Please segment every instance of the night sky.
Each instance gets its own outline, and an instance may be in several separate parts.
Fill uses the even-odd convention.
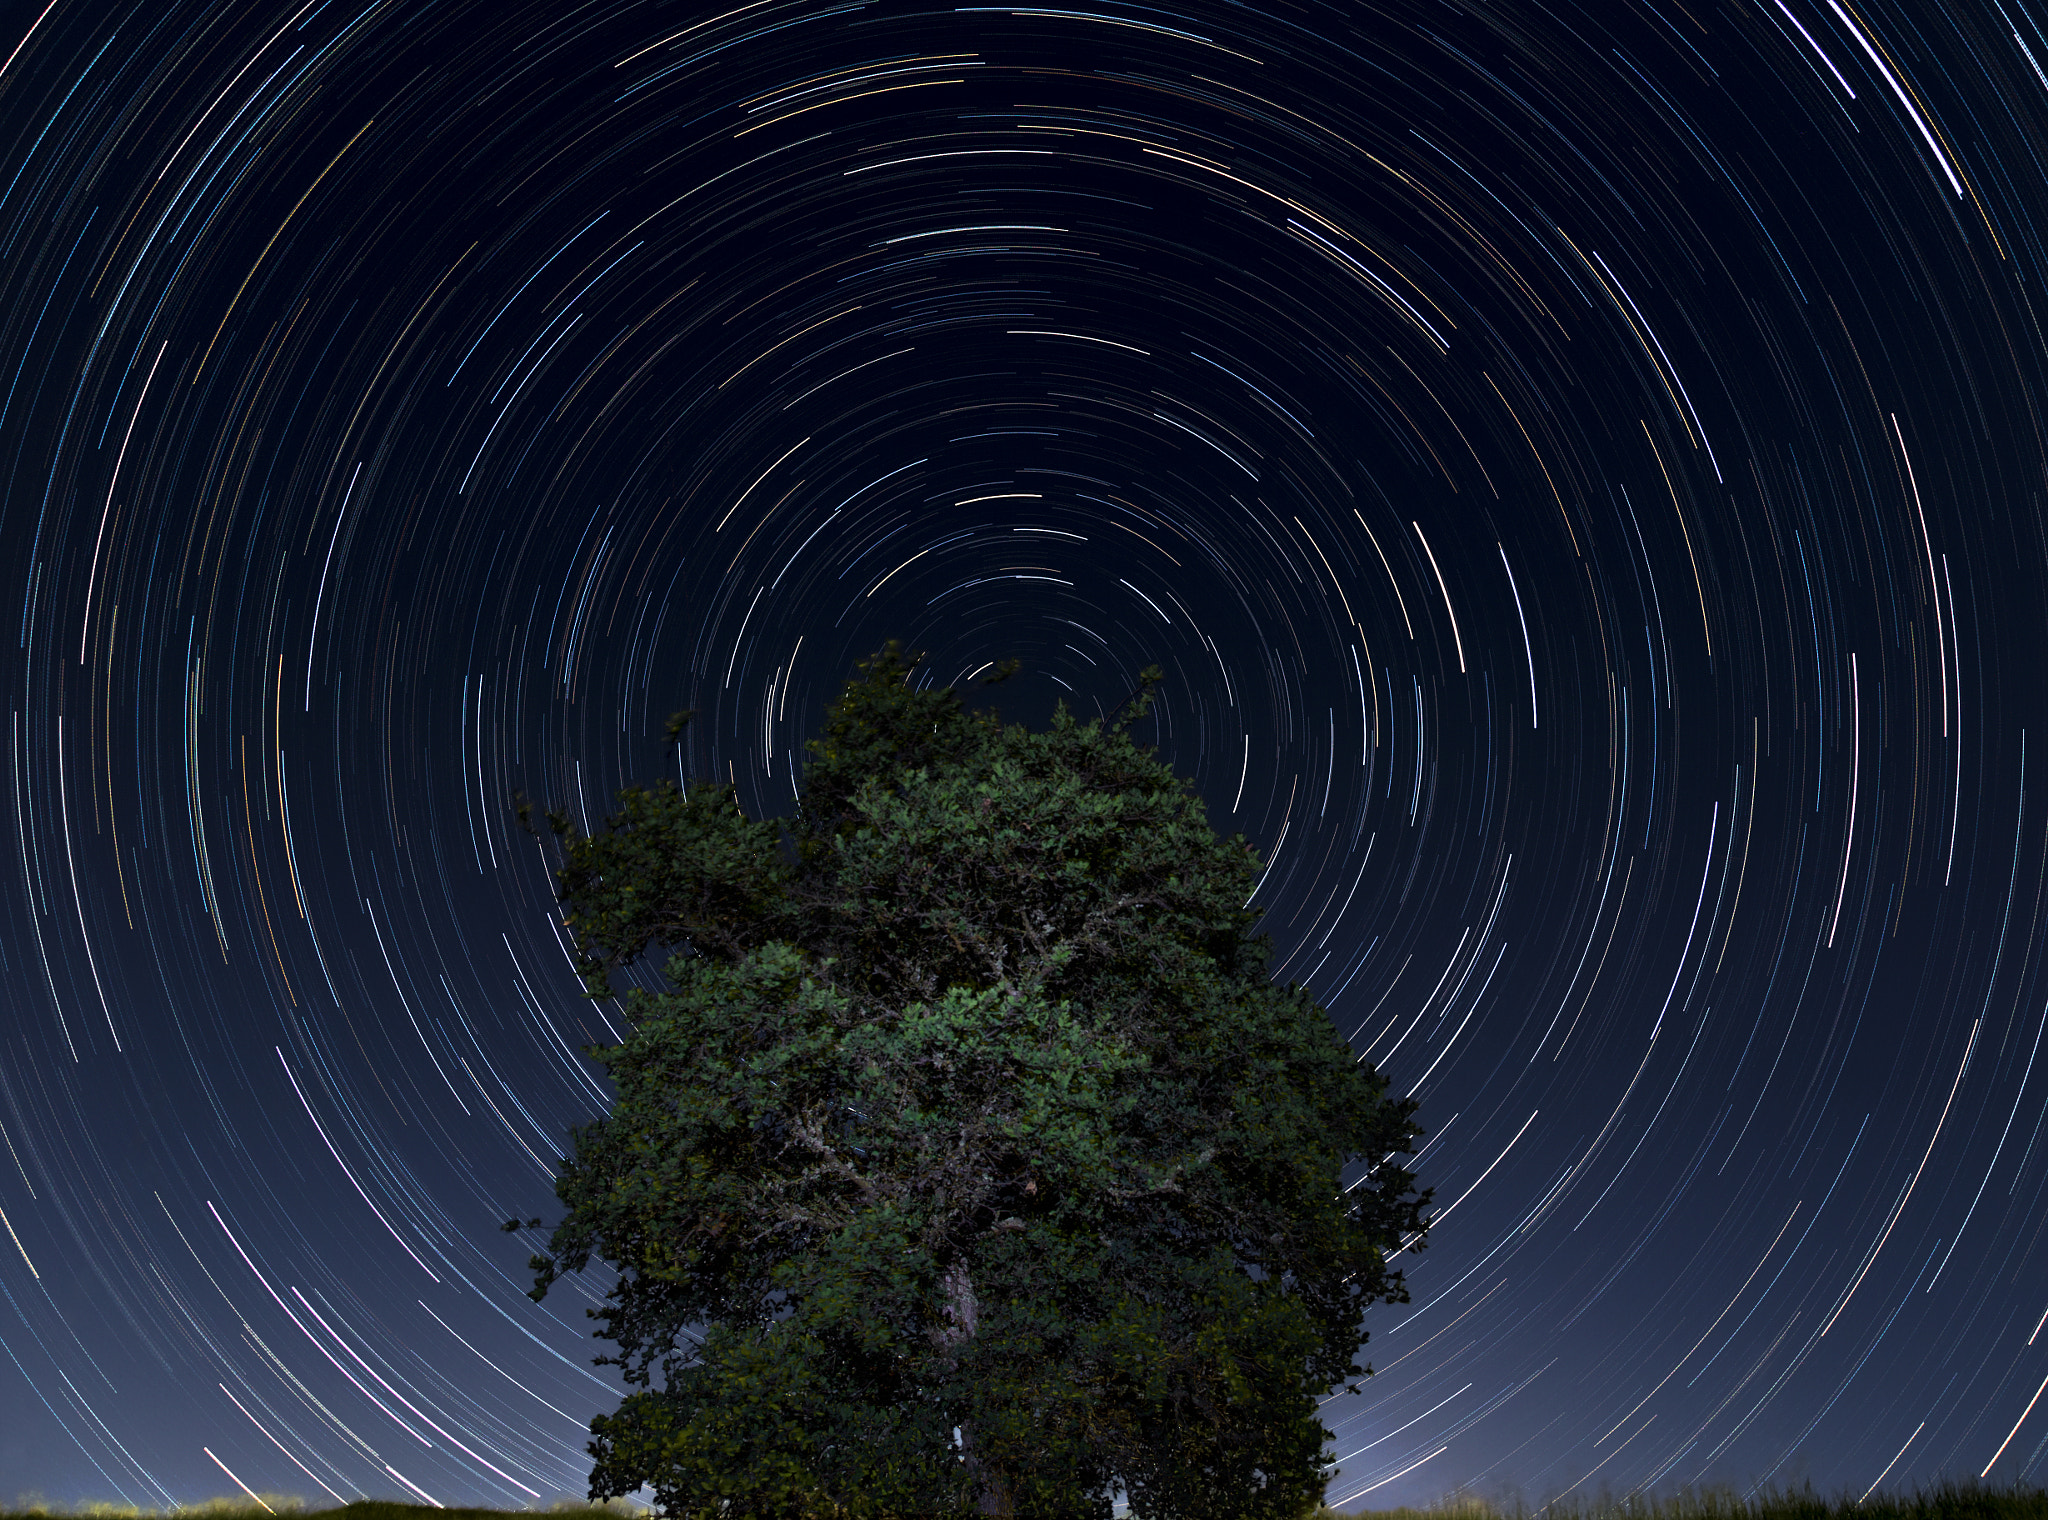
[[[584,1045],[611,1041],[620,1013],[582,998],[553,899],[550,845],[517,829],[515,792],[597,827],[617,786],[666,774],[734,781],[750,813],[787,812],[807,735],[855,661],[893,636],[927,651],[934,683],[1019,656],[1007,717],[1113,709],[1154,661],[1168,679],[1140,734],[1200,786],[1215,825],[1256,843],[1279,974],[1311,989],[1355,1048],[1419,1101],[1439,1225],[1407,1265],[1413,1302],[1369,1314],[1374,1379],[1330,1403],[1339,1503],[1392,1506],[1467,1485],[1539,1499],[1714,1482],[1909,1487],[1942,1475],[2048,1479],[2048,677],[2048,15],[2037,0],[1336,0],[932,7],[909,0],[507,4],[507,0],[15,0],[0,20],[0,604],[11,609],[0,861],[0,1494],[164,1504],[252,1490],[517,1505],[583,1491],[585,1422],[618,1397],[583,1315],[602,1279],[529,1301],[527,1260],[566,1135],[607,1101]],[[662,722],[697,708],[678,756]]]

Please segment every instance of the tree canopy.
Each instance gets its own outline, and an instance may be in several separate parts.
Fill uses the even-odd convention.
[[[1158,672],[1115,719],[1082,723],[1063,708],[1036,733],[969,709],[952,689],[919,689],[913,661],[891,645],[850,679],[813,742],[795,815],[750,820],[727,785],[629,787],[604,832],[583,837],[560,818],[562,899],[590,994],[608,998],[620,966],[661,955],[660,988],[624,992],[630,1030],[618,1046],[595,1049],[617,1091],[610,1114],[576,1133],[556,1187],[566,1211],[536,1267],[536,1299],[560,1274],[605,1261],[617,1274],[597,1318],[632,1391],[593,1425],[593,1499],[651,1489],[670,1516],[806,1517],[976,1513],[1105,1519],[1119,1493],[1142,1520],[1297,1516],[1317,1507],[1328,1470],[1318,1397],[1356,1375],[1364,1307],[1408,1298],[1389,1253],[1421,1242],[1427,1197],[1400,1163],[1421,1132],[1305,992],[1273,984],[1251,899],[1259,861],[1242,837],[1218,839],[1193,788],[1129,736]]]

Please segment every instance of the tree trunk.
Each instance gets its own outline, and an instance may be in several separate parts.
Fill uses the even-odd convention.
[[[964,1258],[956,1257],[946,1270],[942,1280],[945,1297],[944,1312],[948,1323],[940,1332],[941,1344],[951,1346],[972,1339],[978,1329],[978,1304]]]
[[[936,1332],[942,1346],[957,1346],[973,1338],[977,1331],[979,1306],[964,1258],[956,1258],[942,1276],[944,1325]],[[981,1514],[991,1516],[1012,1516],[1014,1507],[999,1475],[984,1466],[977,1453],[971,1425],[964,1420],[955,1430],[965,1464],[974,1475],[979,1493],[977,1508]]]

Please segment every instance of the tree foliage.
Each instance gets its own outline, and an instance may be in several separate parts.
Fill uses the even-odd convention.
[[[534,1290],[600,1259],[618,1274],[597,1317],[633,1390],[593,1426],[593,1498],[652,1488],[669,1515],[786,1517],[993,1513],[1103,1520],[1120,1491],[1139,1517],[1296,1517],[1319,1504],[1326,1468],[1317,1397],[1355,1375],[1364,1306],[1408,1297],[1388,1253],[1423,1230],[1426,1199],[1396,1158],[1414,1151],[1413,1103],[1393,1101],[1303,991],[1271,983],[1251,898],[1259,863],[1243,838],[1218,839],[1192,789],[1128,736],[1157,671],[1119,721],[1079,723],[1063,709],[1038,733],[968,710],[953,690],[920,690],[895,646],[861,666],[812,742],[799,810],[788,820],[748,820],[729,786],[629,788],[604,833],[585,838],[561,820],[561,893],[591,994],[608,997],[619,966],[663,954],[662,990],[625,992],[630,1034],[596,1051],[617,1089],[611,1114],[577,1133],[556,1188],[564,1208]]]

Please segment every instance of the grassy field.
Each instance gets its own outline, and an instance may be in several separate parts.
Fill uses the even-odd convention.
[[[1996,1488],[1970,1483],[1945,1483],[1915,1491],[1825,1496],[1809,1488],[1765,1491],[1747,1499],[1736,1489],[1699,1490],[1660,1497],[1579,1497],[1548,1505],[1482,1500],[1457,1494],[1427,1508],[1321,1510],[1314,1520],[1833,1520],[1837,1516],[1873,1520],[2048,1520],[2048,1489]],[[270,1512],[294,1520],[498,1520],[542,1516],[550,1520],[633,1520],[651,1513],[617,1501],[607,1507],[564,1501],[546,1510],[442,1509],[390,1501],[360,1501],[340,1508],[312,1509],[296,1498],[265,1494],[263,1502]],[[159,1513],[116,1504],[49,1505],[27,1497],[0,1511],[0,1520],[140,1520],[159,1515],[168,1520],[267,1520],[264,1510],[237,1496]]]
[[[2048,1489],[1989,1487],[1973,1483],[1947,1483],[1906,1492],[1873,1492],[1860,1500],[1855,1493],[1826,1496],[1810,1488],[1765,1490],[1747,1498],[1735,1488],[1688,1491],[1666,1496],[1576,1496],[1547,1505],[1522,1502],[1490,1502],[1460,1494],[1427,1509],[1353,1510],[1346,1520],[1822,1520],[1850,1516],[1872,1520],[2048,1520]],[[1340,1511],[1325,1509],[1317,1520],[1337,1520]]]
[[[0,1520],[268,1520],[266,1510],[287,1520],[640,1520],[653,1512],[617,1501],[607,1506],[565,1500],[545,1509],[511,1510],[476,1508],[442,1508],[384,1500],[363,1500],[342,1507],[312,1508],[298,1497],[267,1493],[261,1496],[261,1508],[244,1496],[219,1498],[173,1510],[152,1511],[125,1504],[103,1503],[56,1505],[25,1497],[0,1510]]]

